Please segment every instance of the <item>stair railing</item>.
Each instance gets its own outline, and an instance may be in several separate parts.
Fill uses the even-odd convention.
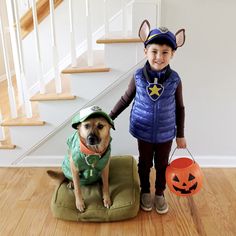
[[[12,26],[13,30],[9,32],[14,32],[12,36],[11,34],[11,39],[12,37],[16,46],[16,52],[13,51],[13,56],[17,60],[14,60],[14,65],[19,67],[18,80],[18,88],[20,93],[21,91],[21,95],[20,95],[24,111],[25,110],[26,118],[31,118],[32,116],[32,109],[31,104],[29,100],[29,93],[27,88],[26,81],[24,65],[24,57],[22,47],[22,43],[20,31],[19,16],[18,4],[16,0],[8,0],[10,1],[6,1],[8,10],[8,14],[9,12],[13,13],[10,15],[9,13],[9,22],[11,22],[10,28]]]
[[[0,126],[0,141],[4,141],[5,139],[5,133],[4,128]],[[3,121],[2,116],[1,109],[0,112],[0,123]]]
[[[71,59],[71,63],[72,67],[77,67],[76,52],[75,38],[74,31],[74,22],[73,17],[74,19],[73,5],[73,1],[71,0],[69,0],[69,11],[70,27],[70,45]]]
[[[26,77],[24,59],[22,44],[22,40],[18,6],[19,0],[10,0],[6,1],[9,29],[10,33],[12,54],[14,65],[14,69],[16,77],[18,98],[17,100],[19,105],[23,107],[27,118],[32,117],[32,109],[29,97],[28,78]],[[41,94],[45,94],[46,73],[43,69],[43,64],[41,56],[37,15],[36,4],[36,0],[28,0],[28,6],[30,2],[33,17],[34,31],[34,35],[35,47],[31,50],[36,50],[37,65],[35,75],[39,85],[39,90]],[[56,90],[58,94],[62,92],[61,78],[60,75],[57,42],[55,31],[54,6],[54,0],[49,0],[50,10],[50,22],[51,40],[53,63],[53,71]],[[86,18],[87,26],[86,24],[87,60],[87,66],[94,66],[92,34],[92,19],[91,8],[92,0],[86,0]],[[71,65],[74,67],[78,66],[77,63],[77,53],[75,42],[74,15],[73,11],[74,9],[73,4],[78,0],[68,0],[69,7],[69,11],[68,13],[70,21],[70,47]],[[11,110],[11,118],[14,118],[18,117],[16,106],[16,100],[12,84],[9,66],[9,58],[7,58],[7,50],[5,53],[4,61],[6,69],[6,74],[8,85],[8,93]],[[104,34],[107,35],[110,33],[109,16],[108,17],[110,0],[103,0],[104,18]],[[121,0],[121,16],[123,31],[126,36],[127,34],[127,14],[126,7],[131,4],[124,0]],[[4,25],[1,30],[4,32]],[[3,46],[4,50],[7,47]]]
[[[92,35],[91,18],[91,14],[90,10],[91,12],[90,5],[90,0],[86,0],[86,21],[87,37],[87,62],[88,66],[93,66],[94,63],[92,43]]]
[[[42,62],[41,57],[40,46],[39,39],[38,24],[37,13],[36,6],[36,2],[35,0],[31,0],[32,11],[34,27],[34,33],[35,45],[37,57],[37,73],[36,71],[37,76],[40,86],[40,94],[45,94],[45,83],[43,75]]]
[[[7,80],[8,96],[10,103],[10,109],[12,119],[17,117],[17,110],[15,96],[13,87],[12,83],[12,79],[11,77],[9,61],[6,45],[5,33],[2,22],[2,17],[0,14],[0,30],[2,47],[4,63],[5,67],[6,74]]]
[[[56,43],[55,25],[54,12],[54,2],[53,0],[49,0],[50,4],[50,17],[51,39],[53,54],[53,67],[56,90],[57,95],[58,94],[62,92],[61,79],[59,70],[58,65],[58,49]]]

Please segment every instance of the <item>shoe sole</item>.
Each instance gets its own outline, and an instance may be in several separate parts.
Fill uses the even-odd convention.
[[[166,214],[168,211],[169,210],[168,207],[164,210],[158,210],[156,207],[156,212],[159,214]]]
[[[141,205],[142,206],[140,206],[142,210],[147,211],[152,211],[152,207],[148,208]]]

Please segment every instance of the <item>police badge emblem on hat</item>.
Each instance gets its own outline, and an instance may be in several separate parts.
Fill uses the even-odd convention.
[[[91,109],[93,111],[102,111],[102,109],[98,106],[92,106]]]
[[[169,31],[168,28],[164,27],[159,27],[160,32],[163,33],[167,33]]]

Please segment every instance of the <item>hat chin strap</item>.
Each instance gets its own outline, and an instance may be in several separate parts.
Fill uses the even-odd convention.
[[[80,148],[81,152],[87,155],[96,155],[101,156],[102,152],[101,153],[95,152],[91,150],[80,140]]]

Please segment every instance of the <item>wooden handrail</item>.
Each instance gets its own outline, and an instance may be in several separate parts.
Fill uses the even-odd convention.
[[[26,37],[33,29],[34,27],[33,20],[32,9],[30,8],[21,18],[20,22],[21,30],[21,34],[22,38]],[[39,23],[50,14],[50,9],[49,0],[38,0],[36,4],[37,11],[38,23]],[[64,0],[54,0],[54,6],[55,8]]]

